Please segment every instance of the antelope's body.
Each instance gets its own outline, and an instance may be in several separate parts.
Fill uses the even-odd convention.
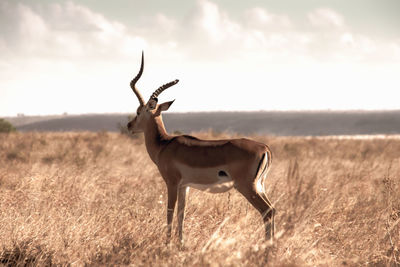
[[[261,213],[264,221],[267,239],[272,241],[274,230],[274,217],[275,211],[265,193],[265,184],[266,175],[272,159],[272,155],[268,147],[262,143],[247,139],[207,140],[201,140],[195,137],[185,135],[175,136],[168,135],[163,124],[161,112],[167,110],[174,101],[168,102],[158,105],[157,96],[167,88],[177,83],[178,79],[162,86],[153,93],[149,100],[146,104],[135,86],[143,71],[143,55],[139,74],[131,81],[131,86],[140,103],[136,116],[128,125],[128,129],[133,132],[144,132],[146,148],[151,159],[157,166],[167,186],[168,192],[167,223],[167,244],[171,236],[171,225],[176,202],[178,202],[178,229],[179,239],[183,244],[183,222],[187,188],[190,187],[212,193],[223,193],[234,187]]]
[[[187,186],[213,193],[223,192],[228,190],[242,182],[253,182],[262,163],[264,158],[268,160],[264,163],[269,166],[270,160],[270,152],[267,146],[247,139],[215,140],[210,141],[198,139],[194,137],[185,135],[181,136],[172,137],[165,147],[161,152],[162,154],[161,159],[158,163],[160,173],[164,176],[174,176],[178,180],[175,182],[181,186]],[[195,153],[196,157],[192,157]]]

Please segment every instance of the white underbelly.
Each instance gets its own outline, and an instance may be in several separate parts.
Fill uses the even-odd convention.
[[[215,183],[211,184],[202,184],[188,183],[183,186],[187,186],[193,188],[210,193],[223,193],[228,191],[233,188],[234,184],[234,181],[230,179],[226,179],[226,181],[219,181]]]
[[[177,163],[177,166],[180,171],[182,178],[181,182],[181,186],[189,187],[197,189],[203,191],[211,193],[222,193],[230,190],[234,186],[234,182],[231,177],[225,166],[220,166],[205,168],[198,168],[185,165]]]

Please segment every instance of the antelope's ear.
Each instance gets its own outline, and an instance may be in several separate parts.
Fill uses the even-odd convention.
[[[153,110],[157,107],[158,99],[156,98],[152,98],[148,101],[147,106],[148,110]]]
[[[159,105],[158,107],[155,115],[157,115],[157,116],[161,114],[162,111],[165,111],[169,109],[169,108],[175,100],[167,102],[166,102]]]

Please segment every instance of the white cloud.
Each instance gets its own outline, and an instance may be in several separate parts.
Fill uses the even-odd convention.
[[[47,35],[48,31],[47,25],[42,18],[28,7],[19,3],[16,7],[16,16],[19,21],[18,28],[19,34],[27,37],[33,40],[39,40],[43,38]]]
[[[203,59],[220,60],[235,60],[239,61],[249,57],[249,54],[253,54],[258,58],[262,57],[270,59],[288,55],[287,51],[292,51],[294,44],[298,41],[299,35],[293,32],[292,22],[287,16],[271,13],[264,9],[257,7],[244,10],[239,19],[233,19],[228,13],[215,3],[207,0],[197,0],[197,7],[189,23],[183,24],[183,31],[187,33],[185,41],[185,46],[195,47],[194,52],[191,56],[199,60]],[[189,48],[189,53],[194,50]]]
[[[104,32],[108,33],[117,32],[121,32],[125,30],[125,26],[118,22],[109,21],[102,15],[92,11],[88,8],[84,6],[76,4],[72,2],[68,2],[61,4],[52,4],[44,8],[48,8],[46,15],[48,21],[52,26],[54,30],[67,31],[85,32],[89,33],[96,32]]]
[[[203,30],[212,42],[219,43],[224,41],[228,41],[228,42],[237,40],[240,38],[242,29],[239,24],[231,20],[225,12],[221,11],[217,4],[206,0],[198,0],[197,3],[198,11],[194,18],[195,22],[193,23],[201,30]]]
[[[185,40],[177,37],[177,42],[180,47],[192,47],[184,51],[192,57],[202,59],[235,60],[239,61],[246,60],[266,61],[270,64],[278,63],[283,64],[290,64],[297,61],[348,61],[361,62],[369,59],[380,60],[392,60],[396,50],[393,45],[389,50],[385,40],[377,40],[361,34],[356,34],[345,22],[344,16],[331,8],[317,8],[309,12],[306,17],[310,23],[308,28],[298,26],[287,15],[272,13],[265,9],[258,7],[251,8],[244,10],[239,19],[234,19],[223,9],[215,3],[207,0],[197,0],[197,8],[192,17],[192,23],[182,23],[180,31],[186,33]]]
[[[341,42],[344,46],[353,47],[355,42],[354,38],[352,33],[348,32],[345,32],[341,35],[340,40]]]
[[[284,15],[280,15],[271,13],[264,9],[259,7],[254,7],[256,8],[251,8],[245,11],[245,20],[247,24],[251,27],[259,29],[266,28],[270,30],[280,30],[290,28],[292,25],[292,23],[288,16]]]
[[[177,26],[177,22],[173,19],[169,17],[164,14],[160,13],[159,13],[155,15],[156,27],[163,32],[165,32],[169,34],[174,32],[176,30]]]
[[[260,7],[248,8],[235,20],[222,8],[210,0],[197,0],[197,4],[192,16],[185,20],[177,20],[159,12],[129,28],[121,22],[111,20],[81,5],[72,2],[44,5],[40,8],[4,1],[0,6],[0,22],[7,27],[0,32],[0,52],[5,55],[28,57],[71,58],[89,59],[128,58],[136,57],[137,51],[150,49],[160,57],[169,57],[174,56],[198,59],[232,59],[234,54],[239,61],[252,55],[258,58],[263,58],[270,62],[287,62],[309,58],[310,60],[329,59],[363,60],[374,55],[375,60],[381,57],[387,59],[398,54],[396,48],[399,42],[395,41],[387,48],[384,41],[375,40],[367,36],[356,34],[345,23],[344,17],[333,9],[327,8],[318,8],[311,11],[307,16],[313,28],[323,28],[323,30],[318,30],[299,28],[286,14],[276,14]],[[326,27],[335,29],[326,31]],[[11,32],[16,28],[18,32]]]
[[[345,26],[345,22],[343,16],[335,11],[335,10],[328,8],[317,8],[309,13],[308,16],[309,21],[310,21],[313,26],[322,27],[334,27],[339,28]]]
[[[143,37],[129,34],[126,26],[119,22],[108,20],[102,15],[92,11],[88,8],[71,2],[67,2],[62,4],[53,4],[36,9],[27,5],[6,3],[0,6],[0,15],[10,14],[14,14],[12,17],[8,16],[7,21],[8,27],[19,30],[11,35],[6,32],[0,32],[0,36],[3,41],[3,50],[6,45],[7,49],[12,51],[14,55],[22,55],[26,57],[95,57],[108,54],[115,56],[127,56],[126,52],[131,52],[126,47],[133,47],[140,51],[146,43]],[[122,49],[115,49],[118,47],[122,47]]]

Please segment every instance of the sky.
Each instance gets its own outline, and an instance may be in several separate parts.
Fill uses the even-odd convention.
[[[137,86],[146,99],[162,84],[179,78],[179,83],[162,93],[159,98],[160,103],[176,99],[169,111],[177,112],[215,111],[301,110],[376,110],[399,109],[400,73],[400,1],[396,0],[262,0],[233,1],[227,0],[147,1],[137,0],[84,0],[80,1],[44,0],[0,0],[0,116],[99,113],[133,113],[139,104],[128,83],[138,72],[142,50],[145,55],[144,73]]]

